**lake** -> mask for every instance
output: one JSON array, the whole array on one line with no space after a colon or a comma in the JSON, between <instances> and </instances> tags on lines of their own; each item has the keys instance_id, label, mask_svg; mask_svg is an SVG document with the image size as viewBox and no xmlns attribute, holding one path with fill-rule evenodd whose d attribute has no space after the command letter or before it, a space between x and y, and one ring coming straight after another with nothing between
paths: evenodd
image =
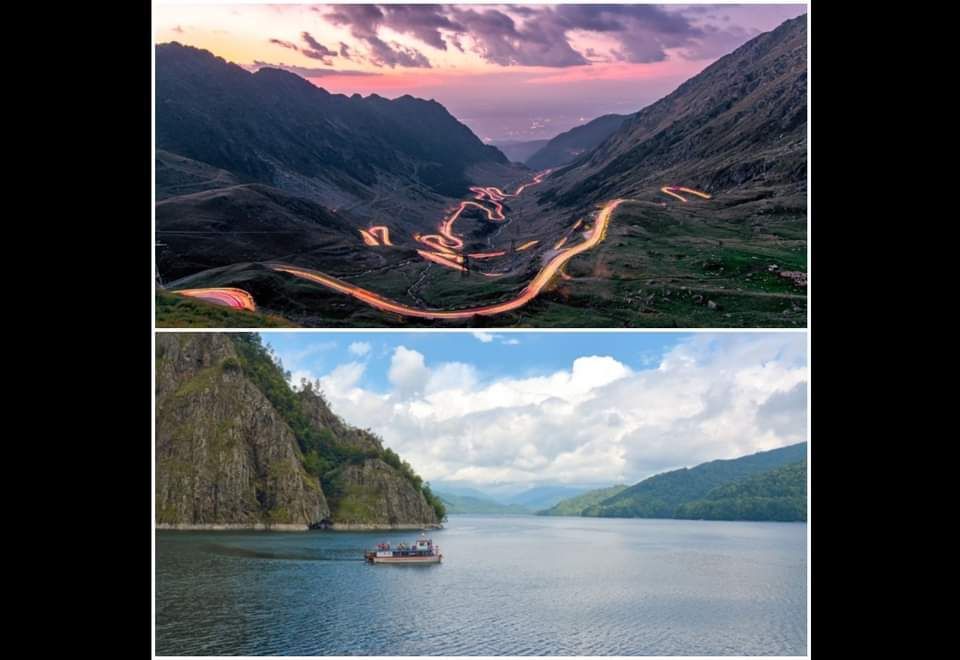
<instances>
[{"instance_id":1,"label":"lake","mask_svg":"<svg viewBox=\"0 0 960 660\"><path fill-rule=\"evenodd\" d=\"M368 565L361 553L382 541L394 543L416 539L417 532L156 532L156 654L171 655L807 655L807 524L515 516L455 515L440 529L428 533L444 555L443 564L428 566Z\"/></svg>"}]
</instances>

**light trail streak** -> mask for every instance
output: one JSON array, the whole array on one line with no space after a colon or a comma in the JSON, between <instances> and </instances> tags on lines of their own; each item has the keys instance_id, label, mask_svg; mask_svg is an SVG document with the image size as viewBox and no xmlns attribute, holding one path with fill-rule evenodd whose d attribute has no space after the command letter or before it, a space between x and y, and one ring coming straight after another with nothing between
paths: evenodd
<instances>
[{"instance_id":1,"label":"light trail streak","mask_svg":"<svg viewBox=\"0 0 960 660\"><path fill-rule=\"evenodd\" d=\"M200 288L198 289L188 289L173 291L173 293L187 297L197 298L212 303L238 309L243 309L251 311L256 311L256 306L252 295L245 291L237 288Z\"/></svg>"},{"instance_id":2,"label":"light trail streak","mask_svg":"<svg viewBox=\"0 0 960 660\"><path fill-rule=\"evenodd\" d=\"M568 237L564 236L555 244L554 249L557 250L561 248L566 242L568 238Z\"/></svg>"},{"instance_id":3,"label":"light trail streak","mask_svg":"<svg viewBox=\"0 0 960 660\"><path fill-rule=\"evenodd\" d=\"M594 229L584 242L561 252L549 260L517 297L504 302L462 310L436 310L420 309L401 304L369 291L315 271L278 263L264 265L278 272L282 272L323 285L333 290L350 296L380 310L411 317L440 320L465 320L477 315L490 316L513 310L525 305L538 295L564 265L572 258L594 247L604 239L612 215L621 204L630 200L620 199L613 200L602 207L597 217ZM422 251L424 258L443 258Z\"/></svg>"},{"instance_id":4,"label":"light trail streak","mask_svg":"<svg viewBox=\"0 0 960 660\"><path fill-rule=\"evenodd\" d=\"M553 169L548 169L536 174L531 181L519 186L514 193L505 193L500 188L491 186L485 187L476 186L469 188L474 194L474 199L462 201L439 225L438 234L420 235L414 235L414 239L428 246L436 252L447 255L453 254L454 250L461 250L464 245L463 240L453 232L453 226L467 208L471 207L479 209L485 213L489 222L502 222L506 220L503 211L503 206L500 202L506 198L518 196L529 186L539 184ZM445 260L429 259L435 263L450 267ZM492 209L482 203L487 202L493 205ZM424 252L418 251L423 257Z\"/></svg>"},{"instance_id":5,"label":"light trail streak","mask_svg":"<svg viewBox=\"0 0 960 660\"><path fill-rule=\"evenodd\" d=\"M682 202L686 203L689 200L676 193L683 192L695 195L705 199L712 199L710 194L695 190L690 188L678 186L665 186L660 189L660 191L675 198Z\"/></svg>"},{"instance_id":6,"label":"light trail streak","mask_svg":"<svg viewBox=\"0 0 960 660\"><path fill-rule=\"evenodd\" d=\"M462 261L462 257L456 256L449 258L439 253L417 250L418 253L424 258L430 261L446 267L465 272L466 268L458 262L458 260Z\"/></svg>"},{"instance_id":7,"label":"light trail streak","mask_svg":"<svg viewBox=\"0 0 960 660\"><path fill-rule=\"evenodd\" d=\"M516 252L524 251L532 247L540 242L539 240L532 240L527 242L516 248Z\"/></svg>"},{"instance_id":8,"label":"light trail streak","mask_svg":"<svg viewBox=\"0 0 960 660\"><path fill-rule=\"evenodd\" d=\"M381 245L381 240L383 245L389 246L393 246L389 236L389 228L381 225L371 227L367 230L359 229L361 235L365 244L372 247Z\"/></svg>"},{"instance_id":9,"label":"light trail streak","mask_svg":"<svg viewBox=\"0 0 960 660\"><path fill-rule=\"evenodd\" d=\"M369 231L362 229L358 229L361 235L365 245L372 247L380 245L378 241Z\"/></svg>"},{"instance_id":10,"label":"light trail streak","mask_svg":"<svg viewBox=\"0 0 960 660\"><path fill-rule=\"evenodd\" d=\"M469 258L474 259L486 259L495 258L501 256L503 256L507 253L504 251L495 251L497 252L481 253L474 253L468 254Z\"/></svg>"}]
</instances>

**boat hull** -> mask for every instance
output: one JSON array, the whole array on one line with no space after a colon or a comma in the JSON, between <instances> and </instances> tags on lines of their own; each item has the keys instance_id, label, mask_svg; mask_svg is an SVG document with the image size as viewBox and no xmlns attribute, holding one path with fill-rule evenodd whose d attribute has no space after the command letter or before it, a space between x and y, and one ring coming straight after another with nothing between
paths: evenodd
<instances>
[{"instance_id":1,"label":"boat hull","mask_svg":"<svg viewBox=\"0 0 960 660\"><path fill-rule=\"evenodd\" d=\"M371 563L378 564L430 564L441 563L442 555L434 555L432 556L417 556L395 557L381 557L373 556L368 559Z\"/></svg>"}]
</instances>

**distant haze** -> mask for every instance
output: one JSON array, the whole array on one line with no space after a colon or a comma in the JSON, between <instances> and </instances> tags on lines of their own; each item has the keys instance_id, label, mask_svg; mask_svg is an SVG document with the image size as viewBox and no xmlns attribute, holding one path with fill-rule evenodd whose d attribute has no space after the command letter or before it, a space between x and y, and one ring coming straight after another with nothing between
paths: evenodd
<instances>
[{"instance_id":1,"label":"distant haze","mask_svg":"<svg viewBox=\"0 0 960 660\"><path fill-rule=\"evenodd\" d=\"M376 94L391 98L407 94L438 101L486 141L545 139L606 113L632 113L665 95L723 55L786 20L806 12L806 5L330 5L193 5L160 3L154 10L157 42L177 41L209 50L214 54L253 70L265 66L289 69L331 92Z\"/></svg>"}]
</instances>

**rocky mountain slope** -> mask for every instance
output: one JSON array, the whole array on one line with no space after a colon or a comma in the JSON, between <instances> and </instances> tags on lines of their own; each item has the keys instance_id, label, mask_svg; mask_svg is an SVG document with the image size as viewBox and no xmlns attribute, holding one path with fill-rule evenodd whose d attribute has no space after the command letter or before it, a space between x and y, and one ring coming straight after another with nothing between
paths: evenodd
<instances>
[{"instance_id":1,"label":"rocky mountain slope","mask_svg":"<svg viewBox=\"0 0 960 660\"><path fill-rule=\"evenodd\" d=\"M295 393L286 383L282 370L256 336L197 333L182 334L164 333L156 337L156 514L159 528L251 528L302 529L321 526L337 528L393 528L438 525L446 511L410 466L368 432L348 426L331 411L319 393L310 388Z\"/></svg>"},{"instance_id":2,"label":"rocky mountain slope","mask_svg":"<svg viewBox=\"0 0 960 660\"><path fill-rule=\"evenodd\" d=\"M406 96L393 100L372 96L332 94L287 71L263 67L254 74L209 52L173 42L156 46L156 148L196 162L241 181L263 183L313 198L326 205L337 206L337 199L368 198L378 184L394 187L415 183L443 195L458 196L467 192L466 168L479 163L507 163L506 157L495 148L486 145L438 103ZM164 181L200 174L201 166L165 159Z\"/></svg>"},{"instance_id":3,"label":"rocky mountain slope","mask_svg":"<svg viewBox=\"0 0 960 660\"><path fill-rule=\"evenodd\" d=\"M600 145L551 177L552 199L566 206L629 195L660 185L684 185L714 193L750 186L767 188L778 195L800 198L806 191L807 43L806 14L755 38L720 59L667 96L628 118L623 125Z\"/></svg>"},{"instance_id":4,"label":"rocky mountain slope","mask_svg":"<svg viewBox=\"0 0 960 660\"><path fill-rule=\"evenodd\" d=\"M605 140L622 125L627 118L625 115L609 114L597 118L580 126L575 127L553 138L526 159L524 161L526 165L535 170L541 170L549 168L555 168L573 161L579 156L595 148Z\"/></svg>"}]
</instances>

